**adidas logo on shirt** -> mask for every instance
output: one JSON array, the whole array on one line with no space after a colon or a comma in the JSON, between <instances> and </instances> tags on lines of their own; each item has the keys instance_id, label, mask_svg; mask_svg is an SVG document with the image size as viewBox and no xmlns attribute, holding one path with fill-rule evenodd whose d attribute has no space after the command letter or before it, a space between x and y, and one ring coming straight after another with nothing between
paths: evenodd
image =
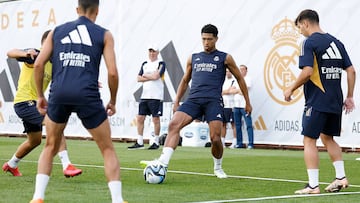
<instances>
[{"instance_id":1,"label":"adidas logo on shirt","mask_svg":"<svg viewBox=\"0 0 360 203\"><path fill-rule=\"evenodd\" d=\"M82 45L92 46L92 44L90 36L86 26L84 25L78 25L76 29L70 32L67 36L62 39L61 38L61 43L64 44L84 44ZM60 52L59 54L59 58L62 63L63 67L79 67L83 68L87 65L85 64L91 61L90 56L83 53L77 53L72 51L70 52Z\"/></svg>"},{"instance_id":2,"label":"adidas logo on shirt","mask_svg":"<svg viewBox=\"0 0 360 203\"><path fill-rule=\"evenodd\" d=\"M324 52L323 56L322 54L322 59L342 59L342 57L339 50L334 42L332 42L331 41L329 49L328 47L325 54Z\"/></svg>"},{"instance_id":3,"label":"adidas logo on shirt","mask_svg":"<svg viewBox=\"0 0 360 203\"><path fill-rule=\"evenodd\" d=\"M67 44L71 43L76 44L83 44L88 46L92 46L92 44L90 36L86 26L84 25L78 25L77 28L69 33L68 36L64 37L61 41L62 44Z\"/></svg>"}]
</instances>

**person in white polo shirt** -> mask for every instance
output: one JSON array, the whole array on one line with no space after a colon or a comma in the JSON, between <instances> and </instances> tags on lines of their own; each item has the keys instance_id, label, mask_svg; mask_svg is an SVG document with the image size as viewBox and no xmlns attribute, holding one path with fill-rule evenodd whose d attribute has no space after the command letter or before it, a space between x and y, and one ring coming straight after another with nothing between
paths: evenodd
<instances>
[{"instance_id":1,"label":"person in white polo shirt","mask_svg":"<svg viewBox=\"0 0 360 203\"><path fill-rule=\"evenodd\" d=\"M232 143L229 147L230 148L235 148L237 143L236 130L235 131L234 118L233 110L234 104L234 96L238 91L235 84L236 82L237 84L236 79L228 69L226 71L226 75L224 83L223 82L222 94L224 105L224 113L222 130L221 137L222 142L224 147L225 147L225 140L227 132L227 124L230 123L232 130L233 134L233 138Z\"/></svg>"},{"instance_id":2,"label":"person in white polo shirt","mask_svg":"<svg viewBox=\"0 0 360 203\"><path fill-rule=\"evenodd\" d=\"M137 81L143 83L143 88L140 102L139 103L139 109L137 119L137 129L138 133L137 140L133 145L128 147L128 149L143 149L144 147L143 135L144 127L144 122L147 115L151 115L154 126L154 140L152 145L148 149L152 150L159 148L160 120L160 116L162 116L163 106L164 89L164 85L163 78L165 70L165 62L160 60L158 57L159 53L159 48L155 45L150 45L148 48L148 53L149 59L142 63L139 73L137 77Z\"/></svg>"},{"instance_id":3,"label":"person in white polo shirt","mask_svg":"<svg viewBox=\"0 0 360 203\"><path fill-rule=\"evenodd\" d=\"M243 146L243 141L242 124L241 119L244 118L245 123L248 136L248 140L247 149L253 149L254 147L254 136L252 120L251 114L247 113L245 110L245 101L241 91L239 87L238 89L238 93L234 97L235 102L234 103L234 120L236 128L237 140L237 144L236 148L242 148ZM247 66L245 65L240 65L239 67L241 75L242 75L246 83L248 91L249 91L250 93L252 84L251 85L251 80L250 76L247 75Z\"/></svg>"}]
</instances>

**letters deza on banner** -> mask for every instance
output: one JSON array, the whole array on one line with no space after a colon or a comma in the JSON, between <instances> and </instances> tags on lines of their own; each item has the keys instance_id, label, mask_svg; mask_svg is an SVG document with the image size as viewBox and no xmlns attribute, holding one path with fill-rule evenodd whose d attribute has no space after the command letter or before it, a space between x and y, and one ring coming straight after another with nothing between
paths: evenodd
<instances>
[{"instance_id":1,"label":"letters deza on banner","mask_svg":"<svg viewBox=\"0 0 360 203\"><path fill-rule=\"evenodd\" d=\"M315 2L308 0L295 0L290 3L286 0L230 0L226 1L206 0L193 1L189 0L176 1L156 0L109 0L100 2L101 9L96 22L111 31L114 37L120 80L116 115L109 117L114 138L135 138L137 134L136 129L136 116L138 109L138 99L141 93L141 84L135 81L142 62L147 59L147 45L154 42L160 46L160 56L166 62L164 115L161 119L163 124L162 133L166 133L166 127L172 115L171 110L177 87L184 72L185 62L191 53L202 51L200 30L203 25L211 23L218 27L219 33L218 49L230 53L238 64L246 64L249 68L248 74L254 79L250 97L253 108L252 117L256 144L302 145L301 121L304 97L301 89L295 92L293 101L288 103L283 100L283 90L292 83L300 71L298 67L299 44L303 39L294 26L293 21L297 14L306 7L317 10L322 20L322 29L338 37L343 41L355 67L360 66L360 59L356 56L360 54L360 40L354 27L360 17L360 13L355 11L360 10L360 2L356 0L341 2L333 0L319 0ZM12 48L39 47L42 32L66 21L76 18L75 12L68 11L76 8L76 1L68 0L59 1L51 0L39 0L35 1L19 1L0 4L1 25L0 52L0 99L3 105L0 109L0 133L19 133L22 126L12 108L11 96L15 94L19 67L17 63L7 61L6 52ZM349 115L343 115L342 136L336 140L344 147L360 147L360 116L358 108ZM66 136L89 136L75 115L72 114L65 132ZM109 97L105 64L101 65L100 81L104 87L99 90L105 103ZM146 118L144 138L150 138L152 127L151 118ZM358 107L360 100L357 87L355 90L354 99ZM337 77L337 70L322 70L329 73L329 77ZM346 87L346 80L342 80L344 87ZM244 131L244 140L248 140ZM203 12L200 16L198 7ZM231 133L226 137L231 139Z\"/></svg>"}]
</instances>

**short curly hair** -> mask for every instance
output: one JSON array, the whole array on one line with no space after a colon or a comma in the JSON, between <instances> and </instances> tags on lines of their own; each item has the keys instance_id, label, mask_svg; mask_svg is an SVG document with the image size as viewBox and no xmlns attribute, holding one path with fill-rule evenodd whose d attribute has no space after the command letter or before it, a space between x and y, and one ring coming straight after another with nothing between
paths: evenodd
<instances>
[{"instance_id":1,"label":"short curly hair","mask_svg":"<svg viewBox=\"0 0 360 203\"><path fill-rule=\"evenodd\" d=\"M217 27L211 24L208 24L202 27L204 28L201 29L201 33L209 33L214 35L214 37L217 37L218 33L218 31Z\"/></svg>"}]
</instances>

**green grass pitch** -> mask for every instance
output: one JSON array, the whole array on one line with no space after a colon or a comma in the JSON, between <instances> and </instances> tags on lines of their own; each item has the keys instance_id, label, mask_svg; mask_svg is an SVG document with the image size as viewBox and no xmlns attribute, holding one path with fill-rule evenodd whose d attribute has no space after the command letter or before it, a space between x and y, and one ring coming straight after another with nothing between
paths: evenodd
<instances>
[{"instance_id":1,"label":"green grass pitch","mask_svg":"<svg viewBox=\"0 0 360 203\"><path fill-rule=\"evenodd\" d=\"M252 150L240 149L224 149L223 168L230 178L224 179L217 179L213 174L213 161L210 152L210 148L186 147L178 147L171 160L165 182L161 184L146 184L139 164L140 160L151 160L160 156L161 150L126 150L131 143L121 143L115 142L114 144L121 163L121 175L123 186L123 197L130 203L155 202L153 203L169 202L173 203L184 202L279 202L324 202L329 203L334 202L359 202L360 196L360 161L355 160L360 154L352 153L343 153L347 177L350 182L350 187L338 193L328 193L322 192L327 185L335 177L333 167L326 152L320 152L320 187L322 191L320 195L303 196L294 195L294 191L301 188L306 184L307 176L302 151L286 150L274 150L256 149ZM47 190L45 202L56 203L64 202L73 203L111 202L110 196L103 170L103 160L95 142L82 140L67 140L69 154L71 162L83 170L83 174L73 178L67 178L63 176L59 158L55 157L53 170ZM23 175L22 177L14 177L7 173L0 174L0 202L29 202L34 192L34 183L39 155L43 147L43 143L31 153L20 163L19 168ZM0 160L2 165L12 156L17 147L26 138L18 138L0 137Z\"/></svg>"}]
</instances>

